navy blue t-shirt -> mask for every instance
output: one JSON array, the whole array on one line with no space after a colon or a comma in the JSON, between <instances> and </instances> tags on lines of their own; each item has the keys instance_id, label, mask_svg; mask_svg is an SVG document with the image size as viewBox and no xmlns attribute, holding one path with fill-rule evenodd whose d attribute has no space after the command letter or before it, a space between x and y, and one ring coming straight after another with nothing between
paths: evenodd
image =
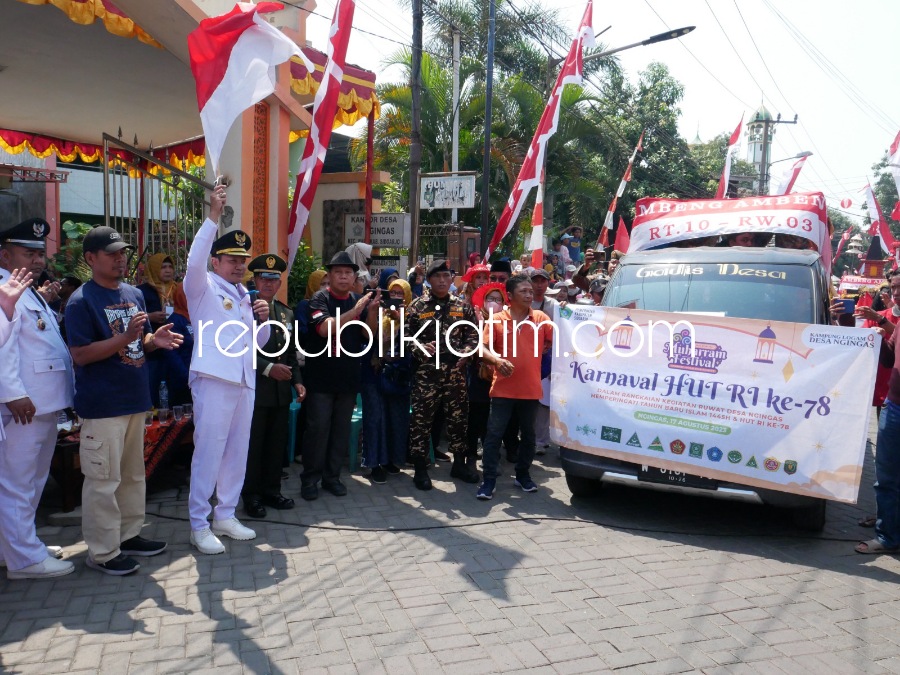
<instances>
[{"instance_id":1,"label":"navy blue t-shirt","mask_svg":"<svg viewBox=\"0 0 900 675\"><path fill-rule=\"evenodd\" d=\"M75 366L75 409L79 416L90 419L114 417L148 411L152 406L149 389L149 369L146 362L142 339L137 339L111 357L83 366ZM114 290L103 287L89 280L74 292L67 303L65 313L68 343L70 347L79 347L110 338L125 331L132 316L145 311L143 294L134 287L124 283ZM150 332L149 324L145 324L145 334Z\"/></svg>"}]
</instances>

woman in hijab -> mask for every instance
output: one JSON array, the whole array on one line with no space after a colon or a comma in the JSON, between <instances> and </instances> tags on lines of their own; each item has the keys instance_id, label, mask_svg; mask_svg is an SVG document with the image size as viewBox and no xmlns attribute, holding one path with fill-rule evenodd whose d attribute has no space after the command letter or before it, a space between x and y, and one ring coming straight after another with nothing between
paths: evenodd
<instances>
[{"instance_id":1,"label":"woman in hijab","mask_svg":"<svg viewBox=\"0 0 900 675\"><path fill-rule=\"evenodd\" d=\"M175 269L173 259L165 253L158 253L149 257L145 270L146 281L137 287L144 296L146 308L151 326L154 331L167 322L168 315L172 313L174 307L173 300Z\"/></svg>"},{"instance_id":2,"label":"woman in hijab","mask_svg":"<svg viewBox=\"0 0 900 675\"><path fill-rule=\"evenodd\" d=\"M151 328L154 332L168 322L168 317L174 310L173 299L175 269L173 259L165 253L156 253L147 260L145 271L146 281L137 287L143 294ZM150 393L154 407L160 408L159 391L161 382L165 381L165 374L163 350L156 350L145 355L148 367ZM169 405L172 405L170 396Z\"/></svg>"},{"instance_id":3,"label":"woman in hijab","mask_svg":"<svg viewBox=\"0 0 900 675\"><path fill-rule=\"evenodd\" d=\"M367 272L372 261L372 245L361 242L357 242L347 247L346 251L350 256L354 263L359 267L359 271Z\"/></svg>"},{"instance_id":4,"label":"woman in hijab","mask_svg":"<svg viewBox=\"0 0 900 675\"><path fill-rule=\"evenodd\" d=\"M379 288L386 292L389 290L389 286L391 282L400 278L399 273L396 268L389 267L382 270L379 275L378 282L378 288ZM386 296L386 293L382 294Z\"/></svg>"},{"instance_id":5,"label":"woman in hijab","mask_svg":"<svg viewBox=\"0 0 900 675\"><path fill-rule=\"evenodd\" d=\"M412 379L412 349L401 356L400 341L397 337L403 318L403 311L412 301L412 290L405 280L395 279L388 283L387 294L383 297L384 317L380 332L375 337L375 343L363 360L362 379L363 425L363 449L365 466L371 468L370 479L375 484L385 484L388 474L399 474L401 465L406 462L410 416L410 398Z\"/></svg>"}]
</instances>

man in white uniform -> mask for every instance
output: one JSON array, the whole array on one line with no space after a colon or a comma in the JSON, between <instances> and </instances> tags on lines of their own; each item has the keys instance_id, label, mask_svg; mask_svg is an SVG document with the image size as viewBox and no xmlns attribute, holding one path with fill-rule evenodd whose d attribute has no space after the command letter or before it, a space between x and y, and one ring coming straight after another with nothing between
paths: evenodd
<instances>
[{"instance_id":1,"label":"man in white uniform","mask_svg":"<svg viewBox=\"0 0 900 675\"><path fill-rule=\"evenodd\" d=\"M256 376L253 365L255 320L262 323L268 320L269 304L258 298L254 303L241 281L244 276L251 246L250 236L237 229L217 238L219 221L226 202L225 187L218 186L212 194L209 216L195 236L190 250L183 284L195 337L189 380L193 399L195 428L189 504L192 544L204 554L222 553L225 549L216 534L239 540L251 540L257 535L253 530L242 525L234 515L244 480L255 394ZM257 334L258 344L264 345L269 339L269 326L263 326ZM217 500L211 529L207 519L211 510L210 499L215 490ZM212 271L207 271L207 260L212 264Z\"/></svg>"},{"instance_id":2,"label":"man in white uniform","mask_svg":"<svg viewBox=\"0 0 900 675\"><path fill-rule=\"evenodd\" d=\"M0 346L4 345L10 337L17 318L16 311L16 304L31 285L32 275L25 269L15 269L6 280L0 283L0 321ZM2 425L0 425L0 440L5 438Z\"/></svg>"},{"instance_id":3,"label":"man in white uniform","mask_svg":"<svg viewBox=\"0 0 900 675\"><path fill-rule=\"evenodd\" d=\"M73 406L73 368L68 348L60 333L55 314L32 286L18 302L18 317L9 340L0 349L0 413L7 438L0 442L0 555L8 568L7 575L10 579L33 579L61 576L75 571L73 563L55 559L63 553L59 547L48 548L38 539L35 528L35 514L48 476L57 436L57 412ZM32 219L0 231L0 281L6 282L12 270L25 268L36 278L46 267L44 239L51 229L44 219Z\"/></svg>"}]
</instances>

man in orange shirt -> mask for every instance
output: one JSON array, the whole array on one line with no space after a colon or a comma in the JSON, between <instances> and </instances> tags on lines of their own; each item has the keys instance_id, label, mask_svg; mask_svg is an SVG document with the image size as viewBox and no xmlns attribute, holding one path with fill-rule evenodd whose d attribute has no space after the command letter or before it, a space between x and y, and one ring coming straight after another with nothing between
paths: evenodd
<instances>
[{"instance_id":1,"label":"man in orange shirt","mask_svg":"<svg viewBox=\"0 0 900 675\"><path fill-rule=\"evenodd\" d=\"M542 393L541 378L542 355L551 348L554 327L549 316L541 311L532 309L533 291L530 277L524 274L517 274L506 280L506 288L510 303L509 309L496 314L486 325L483 332L484 360L496 369L490 392L491 408L487 432L483 445L484 480L476 495L478 499L491 500L495 489L500 457L500 445L510 417L515 414L520 420L531 420L535 418ZM522 436L516 466L516 476L514 484L526 492L534 492L538 488L528 473L535 453L535 437L533 424L521 425Z\"/></svg>"}]
</instances>

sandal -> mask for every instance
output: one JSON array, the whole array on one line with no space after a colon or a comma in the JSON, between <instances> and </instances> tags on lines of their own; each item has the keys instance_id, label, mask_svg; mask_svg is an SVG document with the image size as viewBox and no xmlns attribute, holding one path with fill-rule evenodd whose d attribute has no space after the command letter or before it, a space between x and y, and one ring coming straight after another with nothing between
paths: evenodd
<instances>
[{"instance_id":1,"label":"sandal","mask_svg":"<svg viewBox=\"0 0 900 675\"><path fill-rule=\"evenodd\" d=\"M900 547L888 548L883 545L878 539L873 539L868 541L859 542L855 548L855 551L860 554L890 554L900 552Z\"/></svg>"},{"instance_id":2,"label":"sandal","mask_svg":"<svg viewBox=\"0 0 900 675\"><path fill-rule=\"evenodd\" d=\"M868 516L858 520L858 526L866 528L871 528L875 527L876 522L877 518L876 516Z\"/></svg>"}]
</instances>

